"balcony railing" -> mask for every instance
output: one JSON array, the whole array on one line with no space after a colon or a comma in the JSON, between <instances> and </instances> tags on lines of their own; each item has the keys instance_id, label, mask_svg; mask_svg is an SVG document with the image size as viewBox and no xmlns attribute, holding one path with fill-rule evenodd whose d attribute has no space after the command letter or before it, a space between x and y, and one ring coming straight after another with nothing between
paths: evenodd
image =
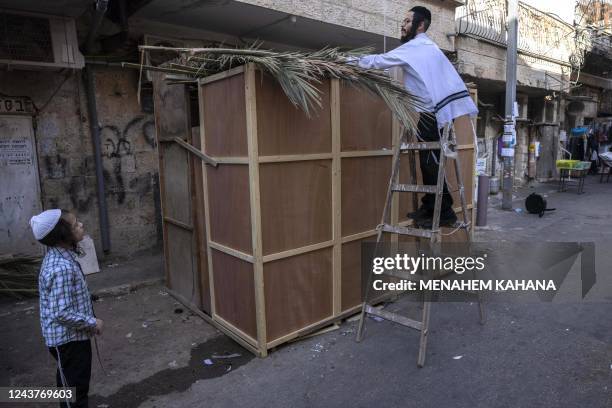
<instances>
[{"instance_id":1,"label":"balcony railing","mask_svg":"<svg viewBox=\"0 0 612 408\"><path fill-rule=\"evenodd\" d=\"M519 17L518 49L520 53L566 65L580 63L582 60L577 33L573 26L555 17L523 3L519 2ZM467 0L465 5L458 8L457 29L458 34L467 35L490 42L503 47L507 46L506 35L506 0Z\"/></svg>"}]
</instances>

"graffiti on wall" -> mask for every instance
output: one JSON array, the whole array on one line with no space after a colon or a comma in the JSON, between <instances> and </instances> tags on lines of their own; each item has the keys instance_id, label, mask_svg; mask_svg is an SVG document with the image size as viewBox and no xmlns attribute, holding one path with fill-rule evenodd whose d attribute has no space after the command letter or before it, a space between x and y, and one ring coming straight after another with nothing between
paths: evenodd
<instances>
[{"instance_id":1,"label":"graffiti on wall","mask_svg":"<svg viewBox=\"0 0 612 408\"><path fill-rule=\"evenodd\" d=\"M131 132L135 132L143 137L145 142L153 149L156 147L154 121L151 119L147 119L143 116L137 116L131 120L121 129L113 125L106 125L101 128L101 134L104 136L102 140L104 150L103 155L108 158L115 158L132 154L132 144L129 137Z\"/></svg>"},{"instance_id":2,"label":"graffiti on wall","mask_svg":"<svg viewBox=\"0 0 612 408\"><path fill-rule=\"evenodd\" d=\"M134 177L126 184L126 175L136 171L133 143L137 142L137 138L141 137L152 150L156 147L154 121L143 116L138 116L128 121L122 129L114 125L106 125L101 128L102 153L105 160L104 176L107 192L115 197L118 204L124 204L126 196L126 191L135 189L140 194L145 194L151 191L151 174L147 173Z\"/></svg>"},{"instance_id":3,"label":"graffiti on wall","mask_svg":"<svg viewBox=\"0 0 612 408\"><path fill-rule=\"evenodd\" d=\"M157 175L157 170L153 168L144 170L141 175L137 173L135 153L140 152L148 152L152 153L156 146L154 121L149 117L140 115L131 119L123 127L112 124L103 125L100 129L101 151L103 162L103 172L107 195L115 200L117 204L125 204L127 192L134 192L141 196L154 190L152 181ZM92 181L95 176L95 160L93 156L80 155L76 156L68 156L58 153L42 156L42 162L46 171L48 179L62 180L59 186L62 190L57 190L54 185L49 185L46 190L51 193L44 198L47 203L53 207L71 204L71 208L77 209L81 213L87 213L96 201L96 188ZM69 198L70 202L63 203L61 197Z\"/></svg>"}]
</instances>

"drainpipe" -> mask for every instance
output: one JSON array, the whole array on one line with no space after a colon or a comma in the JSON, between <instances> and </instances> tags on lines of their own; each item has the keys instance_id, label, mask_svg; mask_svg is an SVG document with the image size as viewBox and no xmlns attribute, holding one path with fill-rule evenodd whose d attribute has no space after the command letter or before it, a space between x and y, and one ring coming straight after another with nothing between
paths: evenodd
<instances>
[{"instance_id":1,"label":"drainpipe","mask_svg":"<svg viewBox=\"0 0 612 408\"><path fill-rule=\"evenodd\" d=\"M91 24L90 30L88 34L86 45L86 51L90 52L93 48L94 43L97 32L102 22L104 15L107 11L109 0L96 0L94 6L95 8L93 18Z\"/></svg>"},{"instance_id":2,"label":"drainpipe","mask_svg":"<svg viewBox=\"0 0 612 408\"><path fill-rule=\"evenodd\" d=\"M85 72L87 92L87 102L94 155L99 213L100 232L103 252L107 255L110 251L110 240L108 214L105 191L105 184L103 174L102 154L100 136L100 127L98 121L98 115L95 94L95 77L93 65L87 64L85 68ZM96 35L108 6L109 0L97 0L95 3L95 9L91 27L88 36L86 46L86 52L88 55L92 51Z\"/></svg>"}]
</instances>

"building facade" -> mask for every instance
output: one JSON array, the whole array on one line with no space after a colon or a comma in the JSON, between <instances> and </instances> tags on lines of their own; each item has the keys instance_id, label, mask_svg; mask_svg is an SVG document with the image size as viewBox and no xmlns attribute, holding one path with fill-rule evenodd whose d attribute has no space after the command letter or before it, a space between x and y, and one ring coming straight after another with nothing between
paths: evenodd
<instances>
[{"instance_id":1,"label":"building facade","mask_svg":"<svg viewBox=\"0 0 612 408\"><path fill-rule=\"evenodd\" d=\"M576 12L576 30L586 48L584 63L581 70L573 74L573 80L580 85L574 88L568 98L569 102L567 111L569 124L573 127L584 127L589 129L598 144L598 154L608 151L612 143L612 3L608 1L582 0L577 3Z\"/></svg>"},{"instance_id":2,"label":"building facade","mask_svg":"<svg viewBox=\"0 0 612 408\"><path fill-rule=\"evenodd\" d=\"M570 82L572 72L579 68L580 47L575 42L573 25L552 14L539 10L528 4L519 2L518 28L517 94L518 112L516 134L514 177L514 185L521 185L533 179L545 180L556 176L555 162L558 156L560 130L565 128L564 105L564 96L568 94L572 86ZM457 12L457 66L460 73L468 80L474 81L478 87L480 114L478 137L481 157L486 159L487 164L486 173L494 177L500 177L499 140L503 132L506 76L506 2L501 0L468 0Z\"/></svg>"},{"instance_id":3,"label":"building facade","mask_svg":"<svg viewBox=\"0 0 612 408\"><path fill-rule=\"evenodd\" d=\"M419 1L331 0L298 1L288 0L184 0L67 0L62 2L1 0L2 25L13 46L3 49L0 59L0 125L10 130L1 142L3 175L12 180L23 169L33 187L26 195L17 181L2 191L0 212L5 222L0 227L0 253L22 252L13 242L28 238L27 218L40 209L59 207L74 210L94 239L99 256L126 256L159 248L162 240L157 155L150 77L120 66L121 61L140 62L138 44L160 44L174 46L245 46L261 40L264 47L280 50L300 48L317 49L327 46L359 47L370 46L378 53L399 46L400 27L408 9L419 4L430 8L434 18L428 32L471 86L477 89L480 111L477 129L480 155L487 159L487 172L494 176L499 170L496 141L501 134L505 84L505 0L423 0ZM519 106L515 182L555 177L554 161L560 155L560 131L595 120L612 111L610 72L596 69L610 50L604 27L609 29L609 7L594 7L590 0L580 10L600 10L575 24L566 17L574 14L574 2L556 2L547 13L521 2L519 30L518 102ZM591 46L593 58L584 58L587 41ZM14 112L18 103L28 105L25 112ZM99 154L91 135L98 133ZM30 241L26 248L36 251L36 244ZM528 147L538 145L538 155ZM30 157L23 163L18 155ZM558 9L569 5L572 11ZM24 199L30 206L23 208Z\"/></svg>"},{"instance_id":4,"label":"building facade","mask_svg":"<svg viewBox=\"0 0 612 408\"><path fill-rule=\"evenodd\" d=\"M28 221L31 215L43 209L59 207L74 211L94 240L99 257L128 257L143 251L159 250L162 240L157 151L149 76L141 78L138 71L120 68L121 61L139 62L138 44L160 44L181 46L200 46L222 44L244 46L255 41L263 41L266 47L277 49L307 48L316 49L326 46L370 47L379 52L398 46L400 26L407 10L414 5L428 6L436 16L430 34L447 53L454 50L453 25L456 1L318 1L307 2L283 1L213 1L69 0L61 2L2 0L0 4L3 29L10 44L0 55L0 105L11 105L11 109L0 109L0 126L6 130L0 140L2 181L15 180L3 186L1 199L0 252L4 256L34 255L42 253L29 231ZM100 150L97 164L93 130L97 128ZM14 112L18 104L28 105L26 111ZM96 123L92 124L92 106L97 116ZM98 186L102 186L103 194L98 194Z\"/></svg>"}]
</instances>

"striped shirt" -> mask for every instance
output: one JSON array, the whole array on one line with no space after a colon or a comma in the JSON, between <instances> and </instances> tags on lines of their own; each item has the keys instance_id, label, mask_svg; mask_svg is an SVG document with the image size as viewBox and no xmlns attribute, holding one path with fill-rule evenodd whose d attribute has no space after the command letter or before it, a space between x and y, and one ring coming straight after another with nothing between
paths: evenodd
<instances>
[{"instance_id":1,"label":"striped shirt","mask_svg":"<svg viewBox=\"0 0 612 408\"><path fill-rule=\"evenodd\" d=\"M39 277L40 309L40 317L43 336L48 347L55 347L73 341L88 340L91 336L96 323L90 295L85 278L77 261L75 252L60 247L49 247L42 264Z\"/></svg>"}]
</instances>

